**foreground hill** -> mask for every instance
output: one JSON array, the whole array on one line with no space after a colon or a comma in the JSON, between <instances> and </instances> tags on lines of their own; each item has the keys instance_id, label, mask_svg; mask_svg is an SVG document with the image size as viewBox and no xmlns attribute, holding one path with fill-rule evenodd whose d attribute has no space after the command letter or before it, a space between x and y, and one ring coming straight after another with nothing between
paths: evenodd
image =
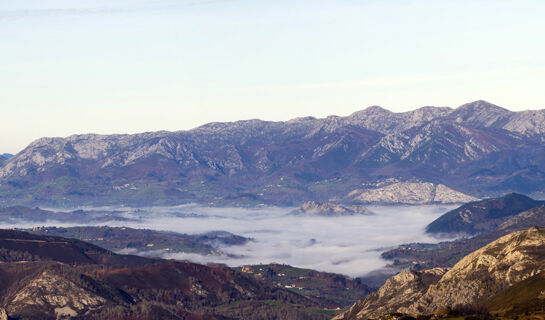
<instances>
[{"instance_id":1,"label":"foreground hill","mask_svg":"<svg viewBox=\"0 0 545 320\"><path fill-rule=\"evenodd\" d=\"M283 288L274 287L222 265L201 265L188 262L171 261L118 254L78 240L33 234L12 230L0 230L0 284L0 315L5 311L9 317L20 319L59 319L65 317L73 317L81 319L327 319L333 311L324 311L319 301L307 298Z\"/></svg>"},{"instance_id":2,"label":"foreground hill","mask_svg":"<svg viewBox=\"0 0 545 320\"><path fill-rule=\"evenodd\" d=\"M440 202L455 201L463 194L478 197L502 194L507 192L542 193L545 189L545 110L513 112L483 101L476 101L454 109L427 107L404 113L393 113L379 107L371 107L346 117L331 116L324 119L300 118L284 122L252 120L229 123L211 123L189 131L153 132L130 135L77 135L64 138L43 138L35 141L18 154L0 164L0 200L4 203L48 203L62 205L89 203L128 203L136 205L167 204L196 201L218 204L232 203L245 204L298 204L308 200L326 201L332 198L343 199L349 195L357 200L374 199L364 189L377 189L377 184L395 178L402 182L419 180L423 185L415 185L416 199L435 199L434 192L449 191L436 199ZM426 183L433 183L432 193Z\"/></svg>"},{"instance_id":3,"label":"foreground hill","mask_svg":"<svg viewBox=\"0 0 545 320\"><path fill-rule=\"evenodd\" d=\"M489 308L486 312L502 314L516 309L513 302L503 306L499 301L506 301L507 297L518 297L514 294L524 292L524 284L534 284L533 290L526 295L517 296L529 304L534 303L531 311L545 310L545 303L536 304L538 296L535 289L541 285L542 274L545 270L545 229L533 227L526 230L511 233L469 254L449 269L439 268L420 271L405 271L388 280L379 290L353 305L349 311L335 318L344 320L377 318L385 314L400 313L412 315L441 314L452 312L482 312L483 305ZM525 312L530 310L517 309L517 311Z\"/></svg>"}]
</instances>

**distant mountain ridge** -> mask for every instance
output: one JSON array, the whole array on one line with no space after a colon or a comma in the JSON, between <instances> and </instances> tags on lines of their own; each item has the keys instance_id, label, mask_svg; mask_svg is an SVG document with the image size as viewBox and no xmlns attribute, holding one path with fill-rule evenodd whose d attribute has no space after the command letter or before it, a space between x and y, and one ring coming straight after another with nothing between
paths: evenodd
<instances>
[{"instance_id":1,"label":"distant mountain ridge","mask_svg":"<svg viewBox=\"0 0 545 320\"><path fill-rule=\"evenodd\" d=\"M4 154L0 154L0 166L2 166L7 160L13 156L13 155L5 153Z\"/></svg>"},{"instance_id":2,"label":"distant mountain ridge","mask_svg":"<svg viewBox=\"0 0 545 320\"><path fill-rule=\"evenodd\" d=\"M545 187L545 110L513 112L483 101L476 101L454 109L443 107L425 107L408 112L396 113L374 106L345 117L332 116L322 119L309 117L280 122L251 120L228 123L210 123L188 131L168 132L164 131L127 135L76 135L65 138L43 138L35 141L17 155L0 163L0 203L36 203L51 202L57 204L90 203L169 204L194 201L218 204L235 202L250 204L264 203L290 205L310 200L327 201L332 198L344 198L353 190L376 187L377 182L394 178L402 182L414 180L441 185L470 196L479 197L496 195L508 192L544 193Z\"/></svg>"}]
</instances>

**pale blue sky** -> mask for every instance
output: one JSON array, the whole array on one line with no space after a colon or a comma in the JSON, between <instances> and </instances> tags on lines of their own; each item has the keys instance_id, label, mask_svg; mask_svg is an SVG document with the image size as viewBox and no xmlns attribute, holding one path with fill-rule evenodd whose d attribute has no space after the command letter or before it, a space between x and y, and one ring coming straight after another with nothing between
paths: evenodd
<instances>
[{"instance_id":1,"label":"pale blue sky","mask_svg":"<svg viewBox=\"0 0 545 320\"><path fill-rule=\"evenodd\" d=\"M207 122L259 118L267 120L285 120L299 116L346 115L371 105L379 105L394 111L404 111L427 105L456 106L480 98L513 110L545 109L545 1L515 0L473 1L383 0L289 1L179 0L0 0L0 110L2 115L0 152L18 152L34 139L44 136L65 136L77 133L131 133L144 131L189 129Z\"/></svg>"}]
</instances>

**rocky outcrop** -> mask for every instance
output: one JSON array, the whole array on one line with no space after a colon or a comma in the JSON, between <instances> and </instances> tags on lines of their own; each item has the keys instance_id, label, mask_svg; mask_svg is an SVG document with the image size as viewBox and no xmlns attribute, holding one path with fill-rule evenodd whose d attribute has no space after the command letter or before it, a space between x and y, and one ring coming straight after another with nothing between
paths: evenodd
<instances>
[{"instance_id":1,"label":"rocky outcrop","mask_svg":"<svg viewBox=\"0 0 545 320\"><path fill-rule=\"evenodd\" d=\"M437 284L431 285L427 292L415 303L408 308L408 313L416 314L423 313L430 313L445 307L452 307L456 305L471 305L480 299L489 297L509 287L515 283L535 275L545 270L545 229L534 227L527 230L513 233L503 237L480 249L470 254L459 262L441 278Z\"/></svg>"},{"instance_id":2,"label":"rocky outcrop","mask_svg":"<svg viewBox=\"0 0 545 320\"><path fill-rule=\"evenodd\" d=\"M20 314L24 315L28 309L33 310L40 309L45 314L54 314L57 319L65 317L75 317L83 314L88 311L102 307L106 304L106 299L90 291L84 289L67 279L50 271L44 271L38 276L30 281L22 288L7 299L8 301L7 305L9 314Z\"/></svg>"},{"instance_id":3,"label":"rocky outcrop","mask_svg":"<svg viewBox=\"0 0 545 320\"><path fill-rule=\"evenodd\" d=\"M292 215L307 215L330 216L337 216L356 215L360 214L365 215L371 215L374 213L365 207L360 205L344 206L332 203L326 202L325 203L313 201L309 201L304 203L301 207L291 212Z\"/></svg>"},{"instance_id":4,"label":"rocky outcrop","mask_svg":"<svg viewBox=\"0 0 545 320\"><path fill-rule=\"evenodd\" d=\"M354 190L347 195L346 200L351 202L368 203L397 204L422 204L439 203L443 204L458 203L462 203L476 200L476 198L451 189L441 184L437 185L427 182L397 182L392 184L377 188L367 189L360 189Z\"/></svg>"},{"instance_id":5,"label":"rocky outcrop","mask_svg":"<svg viewBox=\"0 0 545 320\"><path fill-rule=\"evenodd\" d=\"M387 280L385 284L378 290L352 306L349 311L333 319L337 320L358 319L377 318L385 314L404 311L415 302L424 295L430 285L437 282L445 273L448 269L440 268L421 271L404 271Z\"/></svg>"},{"instance_id":6,"label":"rocky outcrop","mask_svg":"<svg viewBox=\"0 0 545 320\"><path fill-rule=\"evenodd\" d=\"M435 269L418 272L412 271L406 271L393 277L375 293L358 302L347 312L336 319L350 320L376 318L382 314L396 312L414 315L430 314L445 308L455 308L459 306L471 305L490 298L517 283L545 271L545 228L533 227L529 229L512 233L505 236L468 255L443 274ZM430 272L439 277L427 282L420 281L422 275Z\"/></svg>"},{"instance_id":7,"label":"rocky outcrop","mask_svg":"<svg viewBox=\"0 0 545 320\"><path fill-rule=\"evenodd\" d=\"M0 320L7 320L9 319L7 313L6 313L5 309L1 308L0 309Z\"/></svg>"}]
</instances>

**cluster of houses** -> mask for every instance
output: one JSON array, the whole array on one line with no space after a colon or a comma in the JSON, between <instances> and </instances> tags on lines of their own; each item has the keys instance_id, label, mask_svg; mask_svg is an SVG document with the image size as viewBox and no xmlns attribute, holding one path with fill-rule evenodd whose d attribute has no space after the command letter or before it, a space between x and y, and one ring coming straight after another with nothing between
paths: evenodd
<instances>
[{"instance_id":1,"label":"cluster of houses","mask_svg":"<svg viewBox=\"0 0 545 320\"><path fill-rule=\"evenodd\" d=\"M246 265L245 265L243 266L242 266L241 270L243 273L254 274L256 278L261 278L263 275L263 268L259 268L255 271L250 266ZM288 284L284 285L280 282L274 284L279 287L283 287L287 289L295 289L302 290L305 288L303 287L299 287L295 284ZM287 276L283 273L277 273L276 276L280 277L284 277ZM304 277L299 277L299 279L304 279Z\"/></svg>"}]
</instances>

